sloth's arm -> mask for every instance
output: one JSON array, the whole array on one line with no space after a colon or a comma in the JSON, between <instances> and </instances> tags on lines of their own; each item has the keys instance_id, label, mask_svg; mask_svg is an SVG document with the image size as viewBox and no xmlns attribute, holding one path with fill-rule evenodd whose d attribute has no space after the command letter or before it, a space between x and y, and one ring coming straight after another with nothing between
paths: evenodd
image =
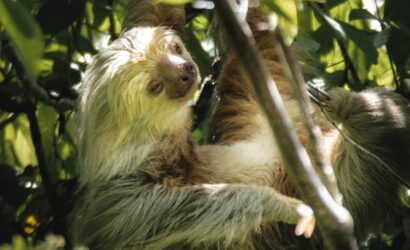
<instances>
[{"instance_id":1,"label":"sloth's arm","mask_svg":"<svg viewBox=\"0 0 410 250\"><path fill-rule=\"evenodd\" d=\"M156 184L139 185L138 181L121 179L94 186L83 197L83 212L80 217L75 218L77 227L73 229L77 237L81 238L80 242L97 247L102 246L106 247L110 244L124 244L120 246L111 247L123 247L133 245L149 246L150 240L155 241L155 246L160 248L161 245L168 246L180 242L196 244L221 240L228 242L232 240L239 240L250 232L259 228L261 223L272 221L282 221L288 223L296 223L301 216L297 213L303 213L303 205L300 201L282 195L270 188L244 185L236 185L216 184L175 187L166 187Z\"/></svg>"}]
</instances>

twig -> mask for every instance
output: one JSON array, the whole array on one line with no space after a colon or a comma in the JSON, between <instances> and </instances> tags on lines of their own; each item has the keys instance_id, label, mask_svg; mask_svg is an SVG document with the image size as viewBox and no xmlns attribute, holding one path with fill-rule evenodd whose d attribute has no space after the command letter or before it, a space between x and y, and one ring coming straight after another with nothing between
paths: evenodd
<instances>
[{"instance_id":1,"label":"twig","mask_svg":"<svg viewBox=\"0 0 410 250\"><path fill-rule=\"evenodd\" d=\"M321 139L323 136L319 128L312 118L309 112L311 108L308 95L307 95L304 78L295 56L285 43L282 34L277 28L273 33L277 46L276 46L281 64L289 83L293 88L295 96L303 117L304 124L309 134L311 145L311 150L313 155L313 159L321 171L317 172L320 178L335 200L341 205L342 197L337 187L336 180L333 170L329 162L325 161L323 155L319 149L322 144Z\"/></svg>"},{"instance_id":2,"label":"twig","mask_svg":"<svg viewBox=\"0 0 410 250\"><path fill-rule=\"evenodd\" d=\"M290 119L284 110L284 105L273 80L263 62L261 55L254 46L255 42L252 36L251 31L247 23L238 21L228 1L214 1L217 13L234 50L235 50L245 72L250 79L251 87L255 92L257 99L268 118L271 127L277 141L284 160L291 174L297 182L295 184L299 191L308 203L314 208L319 226L324 237L324 242L328 249L357 249L356 241L353 232L353 226L352 219L348 211L334 201L315 172L307 154L290 125Z\"/></svg>"},{"instance_id":3,"label":"twig","mask_svg":"<svg viewBox=\"0 0 410 250\"><path fill-rule=\"evenodd\" d=\"M356 69L349 55L345 45L343 41L340 39L336 37L336 41L340 49L345 62L345 66L348 72L349 70L351 74L354 82L352 83L354 84L349 84L349 87L352 87L357 88L357 86L361 86L361 82ZM348 84L350 82L347 74L346 79L348 80Z\"/></svg>"},{"instance_id":4,"label":"twig","mask_svg":"<svg viewBox=\"0 0 410 250\"><path fill-rule=\"evenodd\" d=\"M113 8L114 8L113 4L113 0L108 0L108 4L110 5L111 11L109 17L110 26L109 29L111 37L113 40L117 38L118 38L118 36L115 27L115 21Z\"/></svg>"},{"instance_id":5,"label":"twig","mask_svg":"<svg viewBox=\"0 0 410 250\"><path fill-rule=\"evenodd\" d=\"M26 113L30 124L30 130L33 143L38 163L41 179L42 177L42 182L46 191L47 196L50 203L50 206L54 215L55 209L57 204L57 195L48 171L44 155L44 150L43 150L41 134L36 115L35 116L36 106L34 102Z\"/></svg>"},{"instance_id":6,"label":"twig","mask_svg":"<svg viewBox=\"0 0 410 250\"><path fill-rule=\"evenodd\" d=\"M94 39L92 34L91 25L90 17L87 10L86 12L85 10L84 17L85 15L86 29L88 38L91 44L94 45Z\"/></svg>"},{"instance_id":7,"label":"twig","mask_svg":"<svg viewBox=\"0 0 410 250\"><path fill-rule=\"evenodd\" d=\"M4 121L0 122L0 130L1 130L10 123L14 121L18 116L20 114L16 113L11 113Z\"/></svg>"},{"instance_id":8,"label":"twig","mask_svg":"<svg viewBox=\"0 0 410 250\"><path fill-rule=\"evenodd\" d=\"M5 54L8 58L13 64L15 71L16 69L17 76L23 84L36 98L44 103L53 107L59 112L63 112L67 110L74 109L75 105L75 100L70 99L66 98L62 98L59 100L54 100L49 97L47 91L40 86L34 82L21 61L16 50L8 38L4 35L2 35L1 38L3 42L3 49Z\"/></svg>"}]
</instances>

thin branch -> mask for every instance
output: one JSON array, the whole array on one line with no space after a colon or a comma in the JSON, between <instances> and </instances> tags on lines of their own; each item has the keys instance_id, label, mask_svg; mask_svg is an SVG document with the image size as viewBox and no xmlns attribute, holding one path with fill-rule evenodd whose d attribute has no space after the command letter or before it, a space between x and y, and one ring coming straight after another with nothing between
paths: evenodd
<instances>
[{"instance_id":1,"label":"thin branch","mask_svg":"<svg viewBox=\"0 0 410 250\"><path fill-rule=\"evenodd\" d=\"M110 26L109 29L111 37L113 40L117 38L118 38L117 32L116 31L115 22L114 13L113 8L114 10L113 1L114 0L108 0L108 4L110 5L111 11L109 17Z\"/></svg>"},{"instance_id":2,"label":"thin branch","mask_svg":"<svg viewBox=\"0 0 410 250\"><path fill-rule=\"evenodd\" d=\"M321 171L317 172L320 178L335 200L341 205L342 197L337 187L336 180L333 170L329 162L325 161L323 155L319 149L322 144L321 139L323 136L320 129L313 120L310 114L311 107L306 89L306 84L301 69L298 65L296 57L285 43L281 33L278 29L272 33L277 45L276 47L282 67L288 80L293 89L295 96L303 117L304 124L309 134L313 159Z\"/></svg>"},{"instance_id":3,"label":"thin branch","mask_svg":"<svg viewBox=\"0 0 410 250\"><path fill-rule=\"evenodd\" d=\"M11 113L4 121L0 122L0 130L1 130L6 126L12 122L18 117L19 113Z\"/></svg>"},{"instance_id":4,"label":"thin branch","mask_svg":"<svg viewBox=\"0 0 410 250\"><path fill-rule=\"evenodd\" d=\"M37 118L35 113L36 109L35 103L33 103L30 108L26 113L30 124L30 130L33 143L38 163L38 165L43 184L53 213L55 216L55 209L57 204L57 195L52 181L49 174L46 163L44 153L42 142L41 134Z\"/></svg>"},{"instance_id":5,"label":"thin branch","mask_svg":"<svg viewBox=\"0 0 410 250\"><path fill-rule=\"evenodd\" d=\"M85 15L86 29L88 38L91 44L94 45L94 39L92 33L91 26L91 22L90 17L87 10L86 12L85 10L84 17Z\"/></svg>"},{"instance_id":6,"label":"thin branch","mask_svg":"<svg viewBox=\"0 0 410 250\"><path fill-rule=\"evenodd\" d=\"M76 105L74 100L66 98L62 98L59 100L55 100L50 98L46 90L34 82L29 74L26 70L23 64L18 55L18 53L15 48L11 43L9 39L3 34L1 38L3 42L3 48L4 52L7 57L12 63L17 74L17 76L23 84L36 98L44 103L53 107L60 113L74 108Z\"/></svg>"},{"instance_id":7,"label":"thin branch","mask_svg":"<svg viewBox=\"0 0 410 250\"><path fill-rule=\"evenodd\" d=\"M290 173L294 178L296 186L304 199L313 207L319 226L324 237L324 242L328 249L357 249L356 241L353 232L353 226L352 219L348 211L334 201L329 193L315 172L306 150L302 146L295 133L291 128L290 119L285 111L283 102L274 82L263 62L261 55L254 46L255 42L250 29L246 22L242 22L238 21L228 1L214 1L217 13L234 50L235 50L244 70L250 79L251 87L255 92L257 99L268 118L272 130L277 141L285 163L288 168Z\"/></svg>"},{"instance_id":8,"label":"thin branch","mask_svg":"<svg viewBox=\"0 0 410 250\"><path fill-rule=\"evenodd\" d=\"M340 49L345 62L345 66L348 72L349 71L350 72L353 80L353 85L351 84L348 85L351 87L357 88L357 86L361 86L361 82L356 69L349 55L346 47L343 41L340 39L336 37L336 41ZM346 76L348 81L349 82L350 82L348 76Z\"/></svg>"}]
</instances>

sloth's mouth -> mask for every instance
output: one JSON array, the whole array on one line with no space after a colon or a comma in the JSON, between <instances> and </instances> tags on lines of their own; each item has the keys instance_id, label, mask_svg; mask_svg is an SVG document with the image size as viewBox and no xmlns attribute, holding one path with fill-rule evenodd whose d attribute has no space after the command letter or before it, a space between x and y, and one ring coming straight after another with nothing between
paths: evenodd
<instances>
[{"instance_id":1,"label":"sloth's mouth","mask_svg":"<svg viewBox=\"0 0 410 250\"><path fill-rule=\"evenodd\" d=\"M167 75L168 80L166 85L166 90L167 94L170 99L177 99L192 95L198 83L199 77L197 66L191 62L186 62L180 65L177 70L173 71L174 75Z\"/></svg>"},{"instance_id":2,"label":"sloth's mouth","mask_svg":"<svg viewBox=\"0 0 410 250\"><path fill-rule=\"evenodd\" d=\"M170 99L177 99L187 97L187 96L191 96L196 88L198 80L198 76L196 74L195 77L191 77L190 80L180 79L170 84L169 92L168 90L167 93Z\"/></svg>"}]
</instances>

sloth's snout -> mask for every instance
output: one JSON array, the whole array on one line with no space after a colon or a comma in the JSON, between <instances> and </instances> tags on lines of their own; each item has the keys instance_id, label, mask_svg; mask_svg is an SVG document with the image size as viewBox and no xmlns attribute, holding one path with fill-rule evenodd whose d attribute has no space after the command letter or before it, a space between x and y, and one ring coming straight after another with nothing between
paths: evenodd
<instances>
[{"instance_id":1,"label":"sloth's snout","mask_svg":"<svg viewBox=\"0 0 410 250\"><path fill-rule=\"evenodd\" d=\"M164 80L166 84L166 91L169 97L172 99L184 97L192 93L192 89L196 86L199 76L197 67L195 63L182 57L170 54L167 54L160 59L158 70L159 74Z\"/></svg>"},{"instance_id":2,"label":"sloth's snout","mask_svg":"<svg viewBox=\"0 0 410 250\"><path fill-rule=\"evenodd\" d=\"M197 71L196 66L194 63L190 62L184 62L178 67L182 68L180 70L181 73L180 74L179 80L180 78L181 83L189 85L193 84L196 80L197 76Z\"/></svg>"}]
</instances>

